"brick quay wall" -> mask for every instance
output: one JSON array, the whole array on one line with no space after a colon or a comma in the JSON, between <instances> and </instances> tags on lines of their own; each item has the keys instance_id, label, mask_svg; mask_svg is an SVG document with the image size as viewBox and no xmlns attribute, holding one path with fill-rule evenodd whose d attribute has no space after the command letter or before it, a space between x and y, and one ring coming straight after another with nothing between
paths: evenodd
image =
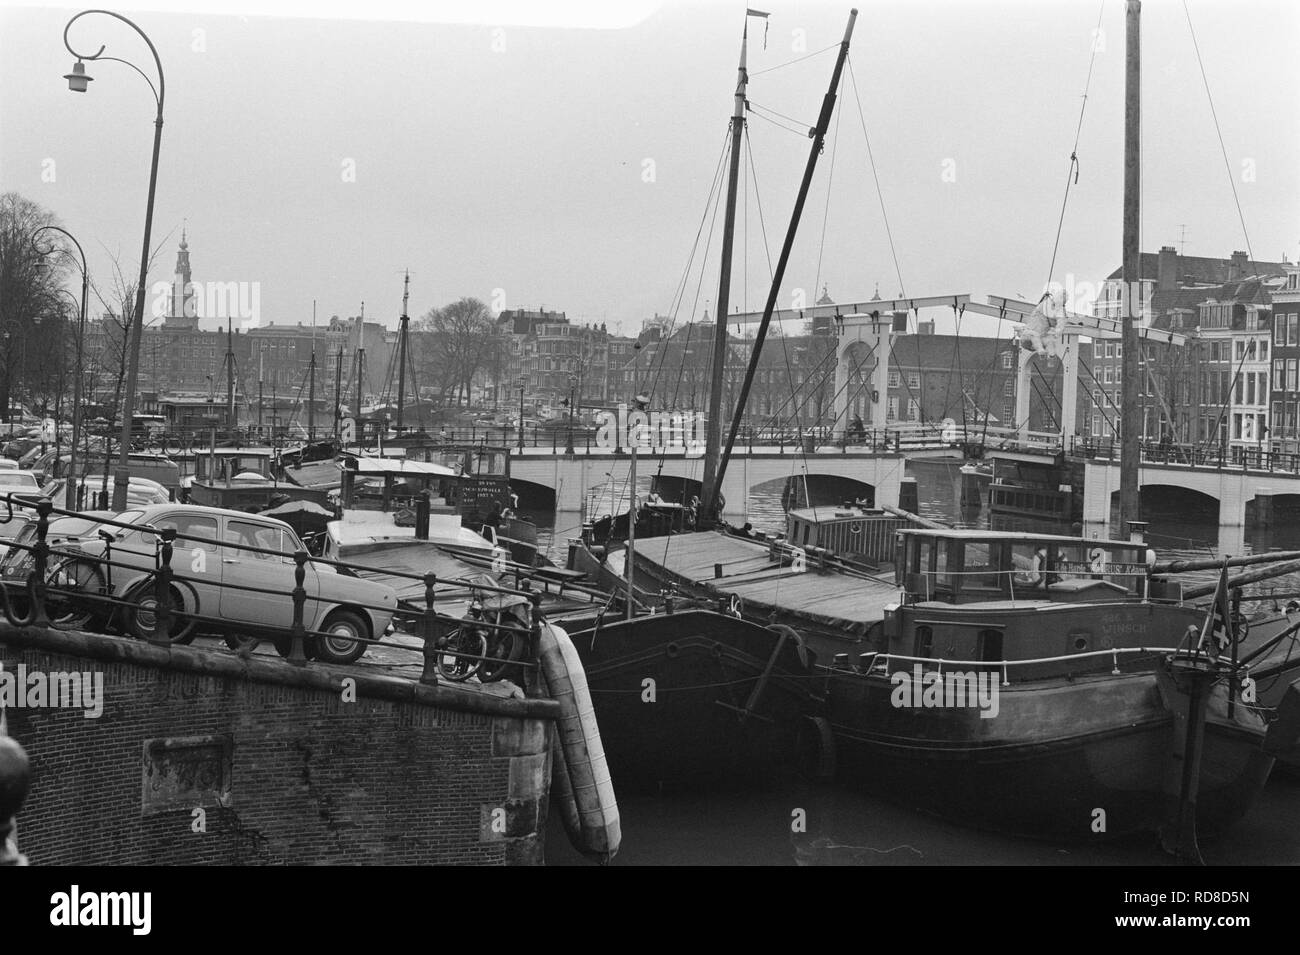
<instances>
[{"instance_id":1,"label":"brick quay wall","mask_svg":"<svg viewBox=\"0 0 1300 955\"><path fill-rule=\"evenodd\" d=\"M226 864L542 864L554 723L559 706L547 699L512 699L448 685L429 686L368 667L296 667L276 657L243 657L199 648L157 646L117 637L0 624L0 689L10 733L25 747L32 763L31 791L17 817L18 846L33 865ZM62 675L82 674L87 686L76 688ZM67 688L84 692L76 701L62 698ZM95 683L101 686L96 717L93 704Z\"/></svg>"}]
</instances>

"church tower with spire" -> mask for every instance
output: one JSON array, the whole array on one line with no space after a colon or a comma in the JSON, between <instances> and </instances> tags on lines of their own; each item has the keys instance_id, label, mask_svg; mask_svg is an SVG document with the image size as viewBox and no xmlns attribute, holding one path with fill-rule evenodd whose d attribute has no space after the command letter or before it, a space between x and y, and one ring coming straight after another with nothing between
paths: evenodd
<instances>
[{"instance_id":1,"label":"church tower with spire","mask_svg":"<svg viewBox=\"0 0 1300 955\"><path fill-rule=\"evenodd\" d=\"M191 270L186 231L183 227L172 286L171 307L164 323L173 327L197 328L198 322L197 308L191 278Z\"/></svg>"}]
</instances>

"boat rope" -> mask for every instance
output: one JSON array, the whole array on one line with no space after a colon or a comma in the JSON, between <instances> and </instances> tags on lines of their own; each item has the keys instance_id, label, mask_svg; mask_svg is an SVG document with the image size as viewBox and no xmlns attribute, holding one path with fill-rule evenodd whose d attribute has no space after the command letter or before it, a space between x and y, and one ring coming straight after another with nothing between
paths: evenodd
<instances>
[{"instance_id":1,"label":"boat rope","mask_svg":"<svg viewBox=\"0 0 1300 955\"><path fill-rule=\"evenodd\" d=\"M789 132L802 138L806 138L806 131L787 125L757 111L752 111L754 116L763 120L785 131Z\"/></svg>"},{"instance_id":2,"label":"boat rope","mask_svg":"<svg viewBox=\"0 0 1300 955\"><path fill-rule=\"evenodd\" d=\"M1183 7L1203 82L1226 170L1243 233L1249 263L1253 262L1253 258L1248 231L1235 183L1234 173L1226 153L1226 149L1202 58L1200 53L1195 30L1190 15L1186 0L1183 0Z\"/></svg>"},{"instance_id":3,"label":"boat rope","mask_svg":"<svg viewBox=\"0 0 1300 955\"><path fill-rule=\"evenodd\" d=\"M746 99L745 104L747 111L757 111L757 115L769 114L790 123L795 124L792 131L798 132L802 136L807 138L807 131L815 127L816 123L808 123L787 115L765 106Z\"/></svg>"},{"instance_id":4,"label":"boat rope","mask_svg":"<svg viewBox=\"0 0 1300 955\"><path fill-rule=\"evenodd\" d=\"M1090 401L1101 413L1107 424L1113 432L1119 432L1117 423L1121 417L1119 408L1111 397L1110 392L1106 391L1087 362L1080 356L1079 365L1089 376L1098 387L1097 392L1089 388L1088 396ZM1096 396L1099 392L1115 412L1114 419L1107 413L1106 408L1099 403Z\"/></svg>"},{"instance_id":5,"label":"boat rope","mask_svg":"<svg viewBox=\"0 0 1300 955\"><path fill-rule=\"evenodd\" d=\"M836 111L835 126L831 142L832 148L829 160L826 194L814 282L812 288L812 293L815 297L820 286L826 233L829 217L829 211L832 193L840 123L843 115L843 110ZM841 96L845 79L841 77L840 86Z\"/></svg>"},{"instance_id":6,"label":"boat rope","mask_svg":"<svg viewBox=\"0 0 1300 955\"><path fill-rule=\"evenodd\" d=\"M1100 42L1102 18L1106 3L1102 0L1095 29L1087 75L1085 80L1074 142L1067 171L1066 182L1051 258L1046 288L1051 288L1054 276L1054 272L1071 186L1078 183L1079 165L1077 156L1081 133L1096 56L1101 46Z\"/></svg>"},{"instance_id":7,"label":"boat rope","mask_svg":"<svg viewBox=\"0 0 1300 955\"><path fill-rule=\"evenodd\" d=\"M838 42L824 48L788 61L757 71L748 73L749 79L804 61L833 50L838 50L841 44Z\"/></svg>"},{"instance_id":8,"label":"boat rope","mask_svg":"<svg viewBox=\"0 0 1300 955\"><path fill-rule=\"evenodd\" d=\"M752 145L747 128L745 134L745 145L749 173L748 180L752 182L766 262L769 274L768 281L772 280L774 273L770 251L770 245L766 229L759 190L757 173L753 155ZM778 327L782 332L780 339L787 383L790 388L792 398L798 390L789 354L789 344L782 325L778 322ZM796 406L793 415L796 431L801 437L804 432L800 406ZM798 450L806 468L806 446L800 441Z\"/></svg>"},{"instance_id":9,"label":"boat rope","mask_svg":"<svg viewBox=\"0 0 1300 955\"><path fill-rule=\"evenodd\" d=\"M857 87L851 57L846 60L850 84L853 91L865 140L878 200L880 206L886 234L900 289L900 295L905 297L906 293L895 245L885 205L871 146L863 109Z\"/></svg>"},{"instance_id":10,"label":"boat rope","mask_svg":"<svg viewBox=\"0 0 1300 955\"><path fill-rule=\"evenodd\" d=\"M1219 442L1218 433L1225 419L1232 393L1241 376L1244 363L1252 354L1251 350L1243 348L1242 357L1238 360L1235 372L1227 382L1219 400L1219 412L1213 427L1207 435L1204 444L1206 449ZM1197 450L1201 450L1202 444L1198 441L1196 446ZM1226 441L1222 442L1226 446Z\"/></svg>"}]
</instances>

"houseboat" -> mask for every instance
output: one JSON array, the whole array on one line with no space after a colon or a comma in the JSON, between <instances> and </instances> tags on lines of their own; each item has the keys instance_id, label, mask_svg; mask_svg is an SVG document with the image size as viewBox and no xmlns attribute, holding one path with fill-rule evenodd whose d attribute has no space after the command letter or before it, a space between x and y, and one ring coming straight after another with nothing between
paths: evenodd
<instances>
[{"instance_id":1,"label":"houseboat","mask_svg":"<svg viewBox=\"0 0 1300 955\"><path fill-rule=\"evenodd\" d=\"M838 748L840 777L915 808L973 827L1032 837L1091 839L1173 827L1171 805L1194 806L1197 832L1218 833L1247 811L1267 778L1274 759L1264 748L1266 724L1258 709L1240 700L1243 671L1218 652L1204 612L1181 601L1178 587L1149 576L1154 557L1140 542L960 530L901 530L895 571L898 594L856 658L840 657L824 670L827 710ZM1200 765L1197 787L1188 794L1181 768L1194 758Z\"/></svg>"}]
</instances>

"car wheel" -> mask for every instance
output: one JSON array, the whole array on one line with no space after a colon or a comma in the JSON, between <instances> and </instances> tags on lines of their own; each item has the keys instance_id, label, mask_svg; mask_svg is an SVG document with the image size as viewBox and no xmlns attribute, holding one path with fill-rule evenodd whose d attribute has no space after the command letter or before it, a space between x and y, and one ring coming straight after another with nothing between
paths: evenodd
<instances>
[{"instance_id":1,"label":"car wheel","mask_svg":"<svg viewBox=\"0 0 1300 955\"><path fill-rule=\"evenodd\" d=\"M331 613L320 629L327 635L315 637L316 651L316 659L329 663L344 664L354 662L365 653L369 645L366 641L370 636L370 629L360 616L350 611L339 610Z\"/></svg>"},{"instance_id":2,"label":"car wheel","mask_svg":"<svg viewBox=\"0 0 1300 955\"><path fill-rule=\"evenodd\" d=\"M143 640L152 640L156 625L157 602L152 582L147 582L134 590L129 598L132 605L126 608L126 630L132 635ZM168 642L177 645L190 644L196 636L194 621L182 612L185 605L181 592L175 587L171 587L172 620Z\"/></svg>"}]
</instances>

